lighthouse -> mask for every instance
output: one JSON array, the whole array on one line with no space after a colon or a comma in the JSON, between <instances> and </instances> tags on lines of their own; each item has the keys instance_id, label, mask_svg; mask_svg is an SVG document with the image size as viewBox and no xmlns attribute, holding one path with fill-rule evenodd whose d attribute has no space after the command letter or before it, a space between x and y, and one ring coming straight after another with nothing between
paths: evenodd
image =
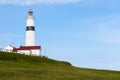
<instances>
[{"instance_id":1,"label":"lighthouse","mask_svg":"<svg viewBox=\"0 0 120 80\"><path fill-rule=\"evenodd\" d=\"M35 19L33 15L33 11L30 9L28 12L28 14L26 20L26 35L25 46L20 46L19 48L15 48L14 46L13 51L14 52L16 52L22 54L31 55L36 56L40 56L41 48L41 46L36 46L35 43L35 32L34 19Z\"/></svg>"},{"instance_id":2,"label":"lighthouse","mask_svg":"<svg viewBox=\"0 0 120 80\"><path fill-rule=\"evenodd\" d=\"M26 21L26 41L25 45L28 46L35 46L35 33L34 20L35 19L33 15L33 11L31 9L28 11L28 15Z\"/></svg>"}]
</instances>

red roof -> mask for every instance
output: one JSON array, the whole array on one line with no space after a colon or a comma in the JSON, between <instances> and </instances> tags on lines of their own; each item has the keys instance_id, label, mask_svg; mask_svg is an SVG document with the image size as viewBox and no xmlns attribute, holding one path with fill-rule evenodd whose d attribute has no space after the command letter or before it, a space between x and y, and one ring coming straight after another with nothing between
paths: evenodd
<instances>
[{"instance_id":1,"label":"red roof","mask_svg":"<svg viewBox=\"0 0 120 80\"><path fill-rule=\"evenodd\" d=\"M32 50L37 49L41 49L41 46L19 46L21 47L17 48L14 47L13 51L22 50Z\"/></svg>"}]
</instances>

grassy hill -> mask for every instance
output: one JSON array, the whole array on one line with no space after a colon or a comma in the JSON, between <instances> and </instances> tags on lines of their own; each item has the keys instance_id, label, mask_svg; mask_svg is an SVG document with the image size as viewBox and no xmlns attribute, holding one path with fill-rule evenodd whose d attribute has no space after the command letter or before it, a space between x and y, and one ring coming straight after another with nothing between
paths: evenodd
<instances>
[{"instance_id":1,"label":"grassy hill","mask_svg":"<svg viewBox=\"0 0 120 80\"><path fill-rule=\"evenodd\" d=\"M73 67L70 63L66 62L58 61L50 59L43 57L36 57L30 56L14 53L12 53L0 52L0 80L120 80L120 72L114 71L101 70L89 69L79 68Z\"/></svg>"}]
</instances>

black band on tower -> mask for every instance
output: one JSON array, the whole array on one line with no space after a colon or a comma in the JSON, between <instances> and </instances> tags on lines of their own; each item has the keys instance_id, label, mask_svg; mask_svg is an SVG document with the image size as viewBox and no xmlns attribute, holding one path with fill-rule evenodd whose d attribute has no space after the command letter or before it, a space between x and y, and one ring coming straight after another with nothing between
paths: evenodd
<instances>
[{"instance_id":1,"label":"black band on tower","mask_svg":"<svg viewBox=\"0 0 120 80\"><path fill-rule=\"evenodd\" d=\"M33 30L31 31L35 31L35 27L33 26L27 26L26 29L26 31Z\"/></svg>"}]
</instances>

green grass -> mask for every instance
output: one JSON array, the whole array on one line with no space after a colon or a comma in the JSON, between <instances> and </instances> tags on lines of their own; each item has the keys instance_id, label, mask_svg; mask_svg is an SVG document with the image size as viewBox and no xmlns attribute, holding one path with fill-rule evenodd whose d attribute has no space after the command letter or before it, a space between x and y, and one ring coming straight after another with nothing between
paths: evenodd
<instances>
[{"instance_id":1,"label":"green grass","mask_svg":"<svg viewBox=\"0 0 120 80\"><path fill-rule=\"evenodd\" d=\"M61 61L58 61L46 58L47 57L40 57L30 56L14 53L0 52L0 80L120 80L120 72L116 71L99 70L91 69L79 68L73 67L70 63Z\"/></svg>"}]
</instances>

